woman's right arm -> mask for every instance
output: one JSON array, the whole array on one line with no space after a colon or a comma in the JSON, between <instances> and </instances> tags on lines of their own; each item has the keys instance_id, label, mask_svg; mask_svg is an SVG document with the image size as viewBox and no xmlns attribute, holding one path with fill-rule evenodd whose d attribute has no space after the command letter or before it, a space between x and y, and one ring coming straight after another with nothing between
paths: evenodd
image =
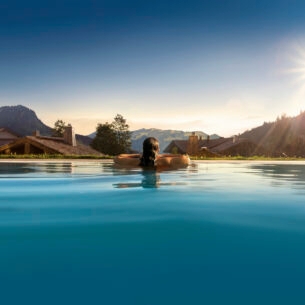
<instances>
[{"instance_id":1,"label":"woman's right arm","mask_svg":"<svg viewBox=\"0 0 305 305\"><path fill-rule=\"evenodd\" d=\"M170 167L174 168L185 167L189 165L190 163L190 159L188 155L170 154L162 154L158 156L157 163L157 167Z\"/></svg>"}]
</instances>

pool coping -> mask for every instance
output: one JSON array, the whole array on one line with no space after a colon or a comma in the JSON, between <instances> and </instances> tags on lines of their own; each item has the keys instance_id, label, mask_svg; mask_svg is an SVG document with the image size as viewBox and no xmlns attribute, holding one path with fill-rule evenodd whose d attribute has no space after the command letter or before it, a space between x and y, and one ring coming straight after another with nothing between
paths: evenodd
<instances>
[{"instance_id":1,"label":"pool coping","mask_svg":"<svg viewBox=\"0 0 305 305\"><path fill-rule=\"evenodd\" d=\"M87 163L108 163L114 160L110 159L73 159L69 158L65 159L17 159L19 158L13 159L6 159L2 158L4 159L0 159L0 163L64 163L68 162ZM214 163L212 164L219 163L236 163L234 164L243 163L253 163L276 164L305 164L305 160L193 160L192 159L191 164L203 164Z\"/></svg>"}]
</instances>

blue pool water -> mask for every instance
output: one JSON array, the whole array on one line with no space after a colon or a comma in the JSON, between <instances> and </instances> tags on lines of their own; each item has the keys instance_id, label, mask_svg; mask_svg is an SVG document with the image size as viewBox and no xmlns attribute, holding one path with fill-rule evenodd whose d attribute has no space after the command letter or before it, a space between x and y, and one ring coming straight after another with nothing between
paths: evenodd
<instances>
[{"instance_id":1,"label":"blue pool water","mask_svg":"<svg viewBox=\"0 0 305 305\"><path fill-rule=\"evenodd\" d=\"M0 292L1 304L141 304L305 304L305 163L211 162L198 162L185 169L160 172L115 168L110 161L78 162L0 163Z\"/></svg>"}]
</instances>

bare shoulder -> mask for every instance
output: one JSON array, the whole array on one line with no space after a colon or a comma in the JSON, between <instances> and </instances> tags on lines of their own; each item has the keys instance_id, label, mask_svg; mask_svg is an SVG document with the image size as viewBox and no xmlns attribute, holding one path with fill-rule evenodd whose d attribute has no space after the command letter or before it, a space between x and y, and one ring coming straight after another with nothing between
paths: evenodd
<instances>
[{"instance_id":1,"label":"bare shoulder","mask_svg":"<svg viewBox=\"0 0 305 305\"><path fill-rule=\"evenodd\" d=\"M157 165L158 166L178 167L182 167L187 166L190 164L190 159L188 155L184 155L168 154L162 154L158 156Z\"/></svg>"},{"instance_id":2,"label":"bare shoulder","mask_svg":"<svg viewBox=\"0 0 305 305\"><path fill-rule=\"evenodd\" d=\"M129 166L138 166L139 164L140 154L120 154L114 158L114 163L118 165Z\"/></svg>"}]
</instances>

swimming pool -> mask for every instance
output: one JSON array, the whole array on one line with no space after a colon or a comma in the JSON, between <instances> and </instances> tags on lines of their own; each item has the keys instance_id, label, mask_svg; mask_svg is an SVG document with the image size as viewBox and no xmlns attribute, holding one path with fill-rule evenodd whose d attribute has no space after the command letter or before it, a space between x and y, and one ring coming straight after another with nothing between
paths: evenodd
<instances>
[{"instance_id":1,"label":"swimming pool","mask_svg":"<svg viewBox=\"0 0 305 305\"><path fill-rule=\"evenodd\" d=\"M160 172L115 168L111 161L24 162L8 163L1 161L0 166L0 287L2 304L271 304L304 304L305 254L305 162L196 162L186 169Z\"/></svg>"}]
</instances>

